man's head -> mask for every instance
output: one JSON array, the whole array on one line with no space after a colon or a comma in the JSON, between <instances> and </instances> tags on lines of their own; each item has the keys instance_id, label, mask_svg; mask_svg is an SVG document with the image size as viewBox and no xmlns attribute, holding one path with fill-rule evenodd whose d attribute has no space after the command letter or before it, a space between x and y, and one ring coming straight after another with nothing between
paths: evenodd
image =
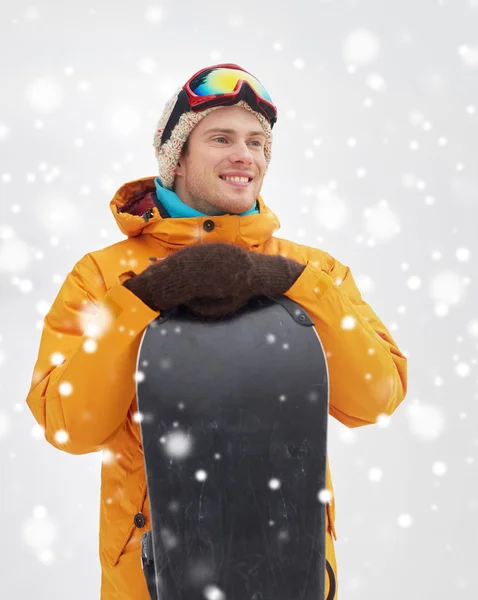
<instances>
[{"instance_id":1,"label":"man's head","mask_svg":"<svg viewBox=\"0 0 478 600\"><path fill-rule=\"evenodd\" d=\"M187 146L178 163L174 185L174 190L183 202L199 211L209 215L226 213L239 214L252 208L261 189L266 169L265 144L266 136L256 117L241 106L229 106L213 112L203 119L192 131L187 140Z\"/></svg>"},{"instance_id":2,"label":"man's head","mask_svg":"<svg viewBox=\"0 0 478 600\"><path fill-rule=\"evenodd\" d=\"M166 189L174 189L183 202L206 214L212 215L226 213L238 214L252 208L261 189L264 176L271 158L272 128L269 118L271 110L275 110L267 93L253 77L234 65L222 65L226 67L235 67L240 71L227 68L222 74L212 68L202 71L193 78L170 99L158 124L154 142L161 183ZM188 103L185 88L192 81L198 83L214 99L203 109L197 105L194 111ZM222 77L221 85L231 85L229 97L237 95L227 106L217 104L215 99L219 94L214 87ZM225 177L234 175L248 177L248 183L226 181ZM235 83L239 79L250 80L252 85ZM268 101L265 109L258 89ZM272 125L275 121L276 114L272 114Z\"/></svg>"}]
</instances>

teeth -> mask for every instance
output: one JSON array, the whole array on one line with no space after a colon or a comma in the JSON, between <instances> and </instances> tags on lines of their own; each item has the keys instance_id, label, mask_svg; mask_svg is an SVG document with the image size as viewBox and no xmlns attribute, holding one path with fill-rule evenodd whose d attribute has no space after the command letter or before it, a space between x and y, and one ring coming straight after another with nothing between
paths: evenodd
<instances>
[{"instance_id":1,"label":"teeth","mask_svg":"<svg viewBox=\"0 0 478 600\"><path fill-rule=\"evenodd\" d=\"M231 181L241 183L246 183L250 180L249 179L248 177L223 177L223 179L227 181Z\"/></svg>"}]
</instances>

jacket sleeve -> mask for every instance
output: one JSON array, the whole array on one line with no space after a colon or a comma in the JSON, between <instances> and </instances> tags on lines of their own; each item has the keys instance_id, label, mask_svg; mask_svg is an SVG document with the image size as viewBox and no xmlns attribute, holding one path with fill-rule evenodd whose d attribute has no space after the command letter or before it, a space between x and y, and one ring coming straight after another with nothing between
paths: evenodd
<instances>
[{"instance_id":1,"label":"jacket sleeve","mask_svg":"<svg viewBox=\"0 0 478 600\"><path fill-rule=\"evenodd\" d=\"M158 315L118 282L107 290L99 269L91 255L86 255L75 266L66 278L44 321L39 351L26 401L36 420L44 430L46 440L55 447L71 454L83 454L100 450L122 427L135 394L135 378L137 354L144 329Z\"/></svg>"},{"instance_id":2,"label":"jacket sleeve","mask_svg":"<svg viewBox=\"0 0 478 600\"><path fill-rule=\"evenodd\" d=\"M332 258L327 271L316 268L310 260L301 275L285 295L301 305L313 320L326 353L330 385L329 413L350 428L375 423L380 414L391 415L405 397L407 388L407 360L383 324L367 303L363 301L349 269Z\"/></svg>"}]
</instances>

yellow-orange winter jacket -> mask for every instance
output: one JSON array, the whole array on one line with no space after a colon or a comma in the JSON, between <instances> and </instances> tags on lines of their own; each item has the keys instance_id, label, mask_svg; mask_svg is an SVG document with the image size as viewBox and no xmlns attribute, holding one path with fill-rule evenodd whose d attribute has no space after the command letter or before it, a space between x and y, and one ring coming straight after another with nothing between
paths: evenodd
<instances>
[{"instance_id":1,"label":"yellow-orange winter jacket","mask_svg":"<svg viewBox=\"0 0 478 600\"><path fill-rule=\"evenodd\" d=\"M150 265L150 257L163 258L187 245L214 242L232 243L254 252L284 255L305 265L305 270L285 295L301 305L313 319L327 356L330 385L330 414L346 426L354 427L375 423L380 414L390 415L405 397L407 382L407 361L387 330L368 304L363 301L349 269L324 251L272 236L281 226L275 214L258 198L259 214L177 218L170 218L151 201L155 186L153 177L127 183L119 189L109 205L120 229L127 238L106 248L86 254L69 273L46 317L27 402L36 420L44 429L46 441L59 449L74 455L102 451L99 553L101 565L101 600L145 600L149 598L140 560L140 542L142 533L150 528L150 514L135 394L136 358L143 331L158 315L121 284L131 271L139 273ZM334 548L335 528L335 501L327 462L327 487L332 493L332 501L327 506L327 599L337 598L336 564ZM355 327L342 327L342 320L348 316L355 320Z\"/></svg>"}]
</instances>

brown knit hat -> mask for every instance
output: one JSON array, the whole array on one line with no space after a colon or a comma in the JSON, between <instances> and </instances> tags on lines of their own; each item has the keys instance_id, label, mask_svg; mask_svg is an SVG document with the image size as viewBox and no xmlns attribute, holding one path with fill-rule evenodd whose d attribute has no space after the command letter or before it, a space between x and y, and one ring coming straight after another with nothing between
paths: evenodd
<instances>
[{"instance_id":1,"label":"brown knit hat","mask_svg":"<svg viewBox=\"0 0 478 600\"><path fill-rule=\"evenodd\" d=\"M191 110L182 114L177 124L172 131L171 136L165 143L161 145L161 137L164 129L175 106L180 92L182 88L179 88L174 95L167 103L157 126L153 143L158 164L159 177L163 186L168 189L172 189L174 185L175 169L181 156L182 149L190 133L199 122L213 111L223 107L212 107L196 112ZM271 159L272 131L269 122L262 114L254 110L245 100L241 100L234 106L241 106L256 116L259 121L266 136L265 146L266 172Z\"/></svg>"}]
</instances>

